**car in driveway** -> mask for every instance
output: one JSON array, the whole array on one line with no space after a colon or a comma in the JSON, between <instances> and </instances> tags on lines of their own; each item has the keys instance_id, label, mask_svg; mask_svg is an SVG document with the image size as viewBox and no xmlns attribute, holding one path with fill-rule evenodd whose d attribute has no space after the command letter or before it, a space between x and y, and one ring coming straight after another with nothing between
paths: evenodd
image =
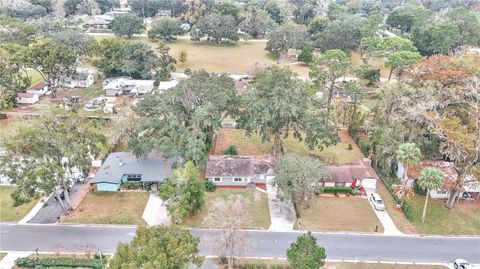
<instances>
[{"instance_id":1,"label":"car in driveway","mask_svg":"<svg viewBox=\"0 0 480 269\"><path fill-rule=\"evenodd\" d=\"M456 259L454 263L454 268L457 269L473 269L474 267L470 263L463 259Z\"/></svg>"},{"instance_id":2,"label":"car in driveway","mask_svg":"<svg viewBox=\"0 0 480 269\"><path fill-rule=\"evenodd\" d=\"M383 201L378 193L372 193L369 198L369 199L373 205L376 210L383 211L385 210L385 206Z\"/></svg>"}]
</instances>

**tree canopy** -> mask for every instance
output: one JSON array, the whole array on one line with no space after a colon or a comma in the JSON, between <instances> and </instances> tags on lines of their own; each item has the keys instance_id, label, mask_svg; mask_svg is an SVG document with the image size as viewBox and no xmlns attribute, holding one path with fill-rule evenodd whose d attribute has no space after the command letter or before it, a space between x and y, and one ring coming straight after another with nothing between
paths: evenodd
<instances>
[{"instance_id":1,"label":"tree canopy","mask_svg":"<svg viewBox=\"0 0 480 269\"><path fill-rule=\"evenodd\" d=\"M159 197L166 201L168 210L175 223L178 223L187 217L196 213L201 209L205 202L204 200L205 182L201 177L199 171L191 161L188 161L185 166L174 170L173 174L165 183L161 185L159 192Z\"/></svg>"},{"instance_id":2,"label":"tree canopy","mask_svg":"<svg viewBox=\"0 0 480 269\"><path fill-rule=\"evenodd\" d=\"M315 237L314 237L310 231L302 235L297 238L296 242L292 243L287 252L287 258L288 262L292 265L294 269L318 269L324 265L326 256L324 248L318 245Z\"/></svg>"},{"instance_id":3,"label":"tree canopy","mask_svg":"<svg viewBox=\"0 0 480 269\"><path fill-rule=\"evenodd\" d=\"M295 26L289 24L278 27L270 33L266 48L266 50L277 55L286 52L290 49L302 49L306 40L306 36L305 27Z\"/></svg>"},{"instance_id":4,"label":"tree canopy","mask_svg":"<svg viewBox=\"0 0 480 269\"><path fill-rule=\"evenodd\" d=\"M237 108L237 103L233 80L224 74L210 74L205 71L197 71L192 73L188 79L180 81L176 87L162 93L148 96L135 107L136 115L142 118L136 129L131 135L129 141L129 146L137 156L143 156L155 148L163 153L165 157L170 158L178 157L184 160L191 160L198 164L206 163L206 154L213 140L213 136L220 127L222 116L226 113L233 113Z\"/></svg>"},{"instance_id":5,"label":"tree canopy","mask_svg":"<svg viewBox=\"0 0 480 269\"><path fill-rule=\"evenodd\" d=\"M125 36L131 38L134 34L138 34L144 27L143 20L139 17L133 14L128 13L116 15L110 24L110 27L116 36Z\"/></svg>"},{"instance_id":6,"label":"tree canopy","mask_svg":"<svg viewBox=\"0 0 480 269\"><path fill-rule=\"evenodd\" d=\"M200 239L195 237L186 229L176 226L155 226L149 227L141 226L137 228L136 235L130 243L119 243L115 254L109 264L109 268L113 269L128 268L140 268L151 269L155 268L176 269L183 268L191 263L199 267L203 264L205 258L199 255L199 243Z\"/></svg>"},{"instance_id":7,"label":"tree canopy","mask_svg":"<svg viewBox=\"0 0 480 269\"><path fill-rule=\"evenodd\" d=\"M318 184L321 179L328 176L328 172L324 164L320 161L311 157L292 154L287 154L277 162L275 169L275 181L278 187L280 198L292 201L298 214L302 203L309 205L311 198L318 189Z\"/></svg>"},{"instance_id":8,"label":"tree canopy","mask_svg":"<svg viewBox=\"0 0 480 269\"><path fill-rule=\"evenodd\" d=\"M182 26L181 20L177 18L167 17L162 17L152 23L151 28L148 32L148 37L151 39L160 38L167 41L174 40L178 35L182 35L185 31Z\"/></svg>"},{"instance_id":9,"label":"tree canopy","mask_svg":"<svg viewBox=\"0 0 480 269\"><path fill-rule=\"evenodd\" d=\"M207 36L207 38L219 43L223 40L238 41L239 38L237 32L237 28L235 19L231 16L213 13L200 18L190 32L193 37L197 39Z\"/></svg>"},{"instance_id":10,"label":"tree canopy","mask_svg":"<svg viewBox=\"0 0 480 269\"><path fill-rule=\"evenodd\" d=\"M245 129L247 133L257 132L263 141L269 141L273 138L273 144L272 154L275 156L279 151L283 151L282 137L285 138L292 134L296 139L304 142L310 149L321 148L337 143L336 128L329 123L328 116L324 111L312 109L312 101L308 94L308 90L302 82L294 77L297 76L288 68L276 66L272 66L259 71L255 76L250 86L242 96L242 110L238 121L239 127Z\"/></svg>"}]
</instances>

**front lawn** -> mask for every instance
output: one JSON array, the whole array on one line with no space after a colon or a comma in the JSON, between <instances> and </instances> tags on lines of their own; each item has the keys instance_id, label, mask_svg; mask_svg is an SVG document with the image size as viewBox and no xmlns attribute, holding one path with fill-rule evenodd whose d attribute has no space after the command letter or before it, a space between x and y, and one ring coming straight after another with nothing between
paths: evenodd
<instances>
[{"instance_id":1,"label":"front lawn","mask_svg":"<svg viewBox=\"0 0 480 269\"><path fill-rule=\"evenodd\" d=\"M418 233L425 234L458 235L480 235L480 201L472 202L466 202L456 203L453 209L448 209L444 206L446 201L442 199L438 200L430 199L428 202L428 206L426 216L425 223L421 223L421 219L425 198L426 197L420 195L416 195L412 198L408 199L407 203L411 208L411 223L415 226Z\"/></svg>"},{"instance_id":2,"label":"front lawn","mask_svg":"<svg viewBox=\"0 0 480 269\"><path fill-rule=\"evenodd\" d=\"M34 199L29 203L25 204L15 207L13 205L14 201L11 197L11 193L15 192L16 187L12 186L0 186L0 221L18 221L22 219L34 206L38 202L39 198Z\"/></svg>"},{"instance_id":3,"label":"front lawn","mask_svg":"<svg viewBox=\"0 0 480 269\"><path fill-rule=\"evenodd\" d=\"M211 154L217 155L221 155L226 148L231 145L235 145L239 155L269 155L273 146L273 142L269 141L262 143L261 139L257 134L252 134L250 137L245 135L245 131L240 129L222 128L219 132L213 148ZM317 149L310 151L306 145L300 142L291 135L287 138L283 140L284 147L288 153L293 153L301 155L307 155L310 153L323 157L331 162L340 163L347 163L357 161L362 159L363 155L359 148L351 141L344 139L342 130L340 133L342 138L341 142L336 145L321 150ZM349 148L349 144L353 145L350 151Z\"/></svg>"},{"instance_id":4,"label":"front lawn","mask_svg":"<svg viewBox=\"0 0 480 269\"><path fill-rule=\"evenodd\" d=\"M181 224L186 227L203 228L217 228L208 223L207 219L207 215L211 207L216 203L226 201L231 196L236 195L240 195L245 199L249 213L250 213L251 217L250 221L242 228L249 229L268 229L271 223L270 218L267 195L253 189L219 189L213 192L205 192L205 203L204 207L200 212L186 220Z\"/></svg>"},{"instance_id":5,"label":"front lawn","mask_svg":"<svg viewBox=\"0 0 480 269\"><path fill-rule=\"evenodd\" d=\"M361 263L363 262L356 263L352 263L344 262L342 263L328 263L322 268L329 269L391 269L443 269L447 269L447 266L437 265L418 265L396 264L391 264L369 263Z\"/></svg>"},{"instance_id":6,"label":"front lawn","mask_svg":"<svg viewBox=\"0 0 480 269\"><path fill-rule=\"evenodd\" d=\"M87 194L76 210L72 212L67 216L62 219L62 223L80 223L103 224L134 224L139 225L145 223L142 217L143 212L149 197L149 192L102 192L94 191Z\"/></svg>"},{"instance_id":7,"label":"front lawn","mask_svg":"<svg viewBox=\"0 0 480 269\"><path fill-rule=\"evenodd\" d=\"M295 229L317 231L340 231L363 232L373 232L377 224L379 227L378 232L383 232L383 227L366 199L359 197L345 197L339 198L331 197L319 197L313 199L312 204L309 209L301 209L300 213L301 217L297 221L295 225Z\"/></svg>"}]
</instances>

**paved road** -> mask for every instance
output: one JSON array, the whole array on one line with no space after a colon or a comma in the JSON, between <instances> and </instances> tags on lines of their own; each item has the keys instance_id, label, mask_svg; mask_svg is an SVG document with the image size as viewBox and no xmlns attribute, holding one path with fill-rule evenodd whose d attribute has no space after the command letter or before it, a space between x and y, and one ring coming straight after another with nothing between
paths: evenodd
<instances>
[{"instance_id":1,"label":"paved road","mask_svg":"<svg viewBox=\"0 0 480 269\"><path fill-rule=\"evenodd\" d=\"M364 261L430 262L441 263L451 262L456 258L461 257L475 263L480 263L480 237L471 238L465 237L429 237L391 236L364 234L314 233L319 243L325 247L329 259L358 259ZM127 242L133 238L135 227L80 226L60 225L32 225L0 224L0 251L31 251L38 247L40 251L81 251L85 246L90 245L106 253L114 253L118 242ZM280 258L285 257L285 252L288 247L297 237L300 233L294 232L245 231L248 245L238 252L238 256ZM218 231L210 230L193 229L192 233L201 238L201 255L219 255L218 237Z\"/></svg>"}]
</instances>

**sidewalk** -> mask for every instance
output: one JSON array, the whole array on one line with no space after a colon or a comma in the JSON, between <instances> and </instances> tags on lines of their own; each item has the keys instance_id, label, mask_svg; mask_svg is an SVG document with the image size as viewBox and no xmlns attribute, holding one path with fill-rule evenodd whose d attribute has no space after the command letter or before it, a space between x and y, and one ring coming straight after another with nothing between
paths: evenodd
<instances>
[{"instance_id":1,"label":"sidewalk","mask_svg":"<svg viewBox=\"0 0 480 269\"><path fill-rule=\"evenodd\" d=\"M283 201L278 198L277 193L277 188L274 184L274 178L267 178L267 191L271 221L271 225L268 231L292 231L296 220L296 214L293 205L291 201Z\"/></svg>"},{"instance_id":2,"label":"sidewalk","mask_svg":"<svg viewBox=\"0 0 480 269\"><path fill-rule=\"evenodd\" d=\"M0 261L0 269L9 269L15 266L15 261L16 259L22 257L26 257L33 253L31 252L22 252L18 251L20 252L8 252L6 256Z\"/></svg>"}]
</instances>

